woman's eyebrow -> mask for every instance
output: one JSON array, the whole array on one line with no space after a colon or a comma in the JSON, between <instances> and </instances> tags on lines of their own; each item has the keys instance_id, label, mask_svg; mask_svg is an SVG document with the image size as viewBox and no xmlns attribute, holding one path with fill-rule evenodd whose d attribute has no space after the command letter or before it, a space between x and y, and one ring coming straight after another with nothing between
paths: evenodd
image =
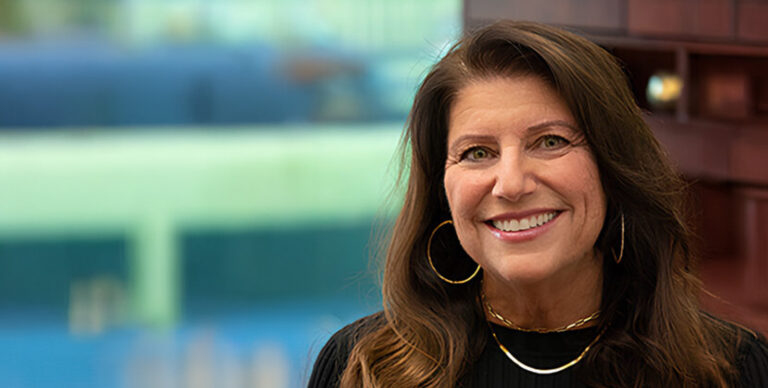
<instances>
[{"instance_id":1,"label":"woman's eyebrow","mask_svg":"<svg viewBox=\"0 0 768 388\"><path fill-rule=\"evenodd\" d=\"M565 127L571 130L575 133L581 132L574 125L566 121L562 120L552 120L548 121L545 121L541 123L536 124L527 128L527 132L532 133L542 132L541 131L547 128L558 126Z\"/></svg>"}]
</instances>

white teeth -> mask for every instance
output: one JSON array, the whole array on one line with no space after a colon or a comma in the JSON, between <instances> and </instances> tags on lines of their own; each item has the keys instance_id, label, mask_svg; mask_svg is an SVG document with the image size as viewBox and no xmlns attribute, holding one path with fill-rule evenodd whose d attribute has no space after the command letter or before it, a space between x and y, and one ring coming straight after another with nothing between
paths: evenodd
<instances>
[{"instance_id":1,"label":"white teeth","mask_svg":"<svg viewBox=\"0 0 768 388\"><path fill-rule=\"evenodd\" d=\"M514 219L506 220L493 220L492 223L494 227L503 231L512 232L530 229L536 227L543 225L555 218L556 212L549 212L551 213L542 214L519 220Z\"/></svg>"}]
</instances>

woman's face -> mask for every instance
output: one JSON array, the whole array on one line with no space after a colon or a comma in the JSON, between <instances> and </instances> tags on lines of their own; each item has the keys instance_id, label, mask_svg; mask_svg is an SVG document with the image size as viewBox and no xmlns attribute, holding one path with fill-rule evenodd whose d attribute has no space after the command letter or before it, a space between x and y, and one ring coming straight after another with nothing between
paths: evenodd
<instances>
[{"instance_id":1,"label":"woman's face","mask_svg":"<svg viewBox=\"0 0 768 388\"><path fill-rule=\"evenodd\" d=\"M606 209L606 201L594 158L565 103L549 85L537 77L522 76L510 78L492 78L471 83L460 90L450 111L444 184L454 223L460 242L468 254L483 267L487 275L500 280L532 283L547 279L567 280L571 276L577 276L585 265L595 265L594 245L602 227Z\"/></svg>"}]
</instances>

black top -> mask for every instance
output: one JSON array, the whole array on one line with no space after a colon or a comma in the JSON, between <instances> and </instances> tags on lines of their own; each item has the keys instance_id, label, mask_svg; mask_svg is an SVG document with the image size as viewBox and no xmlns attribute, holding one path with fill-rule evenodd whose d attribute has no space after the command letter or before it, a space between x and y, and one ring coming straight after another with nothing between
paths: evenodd
<instances>
[{"instance_id":1,"label":"black top","mask_svg":"<svg viewBox=\"0 0 768 388\"><path fill-rule=\"evenodd\" d=\"M556 333L543 334L517 331L493 324L492 328L503 345L519 360L532 367L542 369L553 368L564 364L576 358L597 334L596 329L592 328ZM586 387L576 379L572 368L549 375L540 375L523 370L508 359L491 336L489 331L485 349L479 358L469 369L460 381L460 386L469 387L526 387L533 388L566 387L579 388ZM308 386L310 388L321 388L338 387L339 378L345 367L347 358L354 343L354 335L364 326L377 319L367 317L345 327L334 334L318 355ZM740 388L768 387L768 343L765 338L745 332L736 362L740 375Z\"/></svg>"}]
</instances>

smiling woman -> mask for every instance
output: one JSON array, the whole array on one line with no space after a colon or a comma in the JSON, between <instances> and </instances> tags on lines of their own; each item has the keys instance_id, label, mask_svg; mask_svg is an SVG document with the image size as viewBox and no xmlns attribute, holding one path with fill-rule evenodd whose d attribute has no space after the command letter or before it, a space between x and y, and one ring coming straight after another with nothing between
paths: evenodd
<instances>
[{"instance_id":1,"label":"smiling woman","mask_svg":"<svg viewBox=\"0 0 768 388\"><path fill-rule=\"evenodd\" d=\"M458 93L449 117L448 146L444 183L451 214L462 246L483 268L487 297L497 306L519 311L511 314L520 325L535 327L558 326L599 308L601 266L593 246L604 223L606 202L595 161L564 102L543 80L531 75L474 82ZM584 291L593 295L588 301L579 296ZM505 298L512 292L517 293L517 299ZM570 282L572 287L559 287ZM574 289L584 288L579 294Z\"/></svg>"},{"instance_id":2,"label":"smiling woman","mask_svg":"<svg viewBox=\"0 0 768 388\"><path fill-rule=\"evenodd\" d=\"M608 53L585 39L559 29L532 23L501 22L468 34L429 72L415 98L407 134L411 164L404 204L392 233L386 257L383 288L384 311L347 326L332 337L318 357L309 387L697 387L768 386L768 347L762 337L701 312L697 299L699 283L692 270L695 263L685 216L684 185L639 113L620 67Z\"/></svg>"}]
</instances>

